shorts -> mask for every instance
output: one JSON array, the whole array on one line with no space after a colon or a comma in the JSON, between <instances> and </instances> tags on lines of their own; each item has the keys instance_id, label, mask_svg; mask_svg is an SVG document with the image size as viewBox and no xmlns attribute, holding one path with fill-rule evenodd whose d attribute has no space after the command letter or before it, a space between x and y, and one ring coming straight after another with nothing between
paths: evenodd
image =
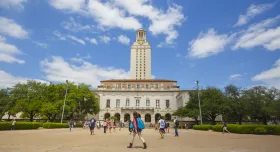
<instances>
[{"instance_id":1,"label":"shorts","mask_svg":"<svg viewBox=\"0 0 280 152\"><path fill-rule=\"evenodd\" d=\"M161 128L158 130L163 131L164 131L165 128Z\"/></svg>"},{"instance_id":2,"label":"shorts","mask_svg":"<svg viewBox=\"0 0 280 152\"><path fill-rule=\"evenodd\" d=\"M140 132L140 134L142 130L138 128L137 131L138 132ZM132 131L136 133L136 131L133 127L132 130Z\"/></svg>"}]
</instances>

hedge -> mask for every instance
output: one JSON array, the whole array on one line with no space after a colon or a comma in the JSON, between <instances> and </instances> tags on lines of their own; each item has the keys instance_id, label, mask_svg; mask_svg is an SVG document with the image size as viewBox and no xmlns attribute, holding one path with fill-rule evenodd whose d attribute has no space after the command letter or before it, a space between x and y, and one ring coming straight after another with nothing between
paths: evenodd
<instances>
[{"instance_id":1,"label":"hedge","mask_svg":"<svg viewBox=\"0 0 280 152\"><path fill-rule=\"evenodd\" d=\"M24 130L33 129L37 129L42 126L41 125L39 122L16 122L15 129L16 130ZM12 122L0 122L0 130L11 130L12 126Z\"/></svg>"},{"instance_id":2,"label":"hedge","mask_svg":"<svg viewBox=\"0 0 280 152\"><path fill-rule=\"evenodd\" d=\"M46 122L48 123L43 123L43 128L47 129L60 128L68 128L69 127L68 123L56 123Z\"/></svg>"},{"instance_id":3,"label":"hedge","mask_svg":"<svg viewBox=\"0 0 280 152\"><path fill-rule=\"evenodd\" d=\"M232 124L228 124L227 127L228 130L233 133L248 134L265 134L280 135L280 126L278 125L259 125L255 124L249 125L245 124L245 125ZM194 124L193 129L198 130L211 130L219 132L222 132L222 125L220 124L218 125L195 125Z\"/></svg>"}]
</instances>

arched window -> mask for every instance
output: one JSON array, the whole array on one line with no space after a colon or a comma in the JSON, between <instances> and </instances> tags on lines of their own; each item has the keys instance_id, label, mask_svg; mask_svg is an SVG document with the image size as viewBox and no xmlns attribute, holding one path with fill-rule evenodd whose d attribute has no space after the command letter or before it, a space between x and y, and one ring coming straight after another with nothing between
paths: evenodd
<instances>
[{"instance_id":1,"label":"arched window","mask_svg":"<svg viewBox=\"0 0 280 152\"><path fill-rule=\"evenodd\" d=\"M146 114L145 117L145 122L151 122L151 115L150 114Z\"/></svg>"}]
</instances>

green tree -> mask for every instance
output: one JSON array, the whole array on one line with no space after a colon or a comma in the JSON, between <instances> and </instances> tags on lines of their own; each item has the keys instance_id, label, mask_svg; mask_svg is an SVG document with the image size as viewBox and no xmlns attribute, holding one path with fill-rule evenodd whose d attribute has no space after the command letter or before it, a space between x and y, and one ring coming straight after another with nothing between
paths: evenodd
<instances>
[{"instance_id":1,"label":"green tree","mask_svg":"<svg viewBox=\"0 0 280 152\"><path fill-rule=\"evenodd\" d=\"M45 95L46 84L35 81L28 81L26 82L28 83L24 84L19 83L15 85L11 92L12 99L15 100L17 109L25 114L30 120L31 121L33 121L35 115L38 115L40 111L40 109L42 105L42 100L44 93Z\"/></svg>"},{"instance_id":2,"label":"green tree","mask_svg":"<svg viewBox=\"0 0 280 152\"><path fill-rule=\"evenodd\" d=\"M9 98L8 91L7 89L1 89L0 92L0 120L1 120L3 116L4 116L7 111L7 107L9 102Z\"/></svg>"},{"instance_id":3,"label":"green tree","mask_svg":"<svg viewBox=\"0 0 280 152\"><path fill-rule=\"evenodd\" d=\"M190 92L189 95L189 101L186 105L185 107L186 109L185 108L186 114L186 116L194 119L197 125L199 123L198 120L200 114L199 113L199 107L198 96L197 91L193 91L195 92Z\"/></svg>"},{"instance_id":4,"label":"green tree","mask_svg":"<svg viewBox=\"0 0 280 152\"><path fill-rule=\"evenodd\" d=\"M267 124L268 121L271 120L272 117L277 115L277 110L276 106L280 95L279 94L279 90L275 88L271 88L269 89L265 87L261 86L257 86L255 87L254 87L245 91L244 92L244 99L248 102L250 106L249 107L250 115L252 119L262 121L263 124Z\"/></svg>"},{"instance_id":5,"label":"green tree","mask_svg":"<svg viewBox=\"0 0 280 152\"><path fill-rule=\"evenodd\" d=\"M61 112L63 107L63 103L65 91L66 88L63 85L59 84L56 85L51 83L51 84L47 86L46 90L46 94L44 94L43 99L42 107L40 110L41 115L47 117L49 121L53 121L59 117L57 116L61 116Z\"/></svg>"},{"instance_id":6,"label":"green tree","mask_svg":"<svg viewBox=\"0 0 280 152\"><path fill-rule=\"evenodd\" d=\"M201 91L201 105L202 113L203 117L204 117L212 121L212 124L216 124L216 122L215 120L218 115L222 114L225 108L225 99L223 94L221 90L217 88L213 87L209 87Z\"/></svg>"},{"instance_id":7,"label":"green tree","mask_svg":"<svg viewBox=\"0 0 280 152\"><path fill-rule=\"evenodd\" d=\"M238 121L240 125L241 124L245 116L246 116L247 110L248 105L245 103L248 103L244 99L242 95L242 90L236 86L234 85L229 85L225 87L225 94L226 100L225 107L223 115L224 118L224 116L228 119L236 121Z\"/></svg>"}]
</instances>

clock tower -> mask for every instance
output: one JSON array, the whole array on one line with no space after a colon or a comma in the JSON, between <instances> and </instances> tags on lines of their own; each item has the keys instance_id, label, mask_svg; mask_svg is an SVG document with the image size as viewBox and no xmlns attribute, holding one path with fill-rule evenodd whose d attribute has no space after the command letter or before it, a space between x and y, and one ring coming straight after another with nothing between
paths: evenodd
<instances>
[{"instance_id":1,"label":"clock tower","mask_svg":"<svg viewBox=\"0 0 280 152\"><path fill-rule=\"evenodd\" d=\"M136 33L136 40L131 47L130 69L130 75L131 79L135 79L139 80L146 79L151 79L151 48L150 44L146 41L146 31L143 29L138 29Z\"/></svg>"}]
</instances>

